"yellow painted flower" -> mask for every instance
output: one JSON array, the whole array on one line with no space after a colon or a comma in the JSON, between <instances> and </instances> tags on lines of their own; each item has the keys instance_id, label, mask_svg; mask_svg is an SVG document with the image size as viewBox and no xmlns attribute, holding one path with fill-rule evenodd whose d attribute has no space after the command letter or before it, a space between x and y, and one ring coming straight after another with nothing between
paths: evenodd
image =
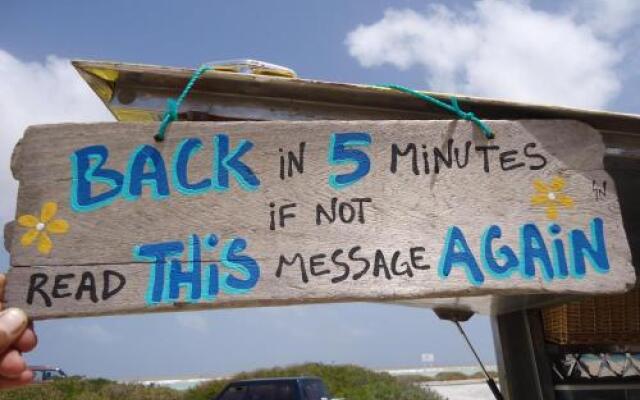
<instances>
[{"instance_id":1,"label":"yellow painted flower","mask_svg":"<svg viewBox=\"0 0 640 400\"><path fill-rule=\"evenodd\" d=\"M573 199L562 192L565 186L565 180L561 177L557 176L552 178L550 182L546 183L538 179L533 181L533 186L536 192L531 198L531 206L545 207L547 217L552 220L558 219L558 208L572 208L574 204Z\"/></svg>"},{"instance_id":2,"label":"yellow painted flower","mask_svg":"<svg viewBox=\"0 0 640 400\"><path fill-rule=\"evenodd\" d=\"M53 247L51 239L49 236L50 233L57 234L63 234L67 232L69 228L68 222L63 219L53 219L57 211L57 204L54 202L47 202L42 206L39 219L33 215L27 214L20 216L17 221L22 226L30 229L22 236L20 241L23 246L28 247L37 240L37 248L40 253L45 254L49 254Z\"/></svg>"}]
</instances>

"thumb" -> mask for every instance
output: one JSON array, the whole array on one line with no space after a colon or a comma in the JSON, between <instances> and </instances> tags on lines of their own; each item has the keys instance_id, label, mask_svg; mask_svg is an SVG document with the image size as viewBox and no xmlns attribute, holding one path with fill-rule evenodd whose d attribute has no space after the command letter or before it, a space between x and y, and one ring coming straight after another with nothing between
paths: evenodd
<instances>
[{"instance_id":1,"label":"thumb","mask_svg":"<svg viewBox=\"0 0 640 400\"><path fill-rule=\"evenodd\" d=\"M20 336L25 330L28 324L28 319L25 313L21 309L15 308L10 308L0 312L0 354L3 354Z\"/></svg>"}]
</instances>

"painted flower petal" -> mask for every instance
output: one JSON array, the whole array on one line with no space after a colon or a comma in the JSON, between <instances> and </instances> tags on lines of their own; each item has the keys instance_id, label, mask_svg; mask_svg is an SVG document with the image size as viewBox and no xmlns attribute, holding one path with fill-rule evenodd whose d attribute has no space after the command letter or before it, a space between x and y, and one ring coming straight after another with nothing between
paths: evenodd
<instances>
[{"instance_id":1,"label":"painted flower petal","mask_svg":"<svg viewBox=\"0 0 640 400\"><path fill-rule=\"evenodd\" d=\"M551 180L550 184L549 186L552 192L558 192L563 190L565 186L565 181L562 177L558 176L554 176Z\"/></svg>"},{"instance_id":2,"label":"painted flower petal","mask_svg":"<svg viewBox=\"0 0 640 400\"><path fill-rule=\"evenodd\" d=\"M69 225L67 221L62 219L56 219L58 220L54 220L47 224L47 231L51 233L62 234L66 233L69 229Z\"/></svg>"},{"instance_id":3,"label":"painted flower petal","mask_svg":"<svg viewBox=\"0 0 640 400\"><path fill-rule=\"evenodd\" d=\"M52 242L49 237L50 236L44 231L40 233L37 248L40 253L45 254L49 254L53 246Z\"/></svg>"},{"instance_id":4,"label":"painted flower petal","mask_svg":"<svg viewBox=\"0 0 640 400\"><path fill-rule=\"evenodd\" d=\"M38 237L39 233L36 229L30 229L24 234L23 234L20 240L21 244L26 247L31 245L37 237Z\"/></svg>"},{"instance_id":5,"label":"painted flower petal","mask_svg":"<svg viewBox=\"0 0 640 400\"><path fill-rule=\"evenodd\" d=\"M570 208L574 206L574 202L572 198L569 196L562 193L559 194L558 193L556 199L558 203L564 207Z\"/></svg>"},{"instance_id":6,"label":"painted flower petal","mask_svg":"<svg viewBox=\"0 0 640 400\"><path fill-rule=\"evenodd\" d=\"M548 218L552 220L553 220L557 219L558 215L557 207L554 205L549 205L546 209L546 213Z\"/></svg>"},{"instance_id":7,"label":"painted flower petal","mask_svg":"<svg viewBox=\"0 0 640 400\"><path fill-rule=\"evenodd\" d=\"M539 179L535 179L533 182L533 186L537 192L547 194L551 191L550 190L546 183Z\"/></svg>"},{"instance_id":8,"label":"painted flower petal","mask_svg":"<svg viewBox=\"0 0 640 400\"><path fill-rule=\"evenodd\" d=\"M29 214L26 214L21 216L17 220L20 226L31 228L35 228L39 221L35 216Z\"/></svg>"},{"instance_id":9,"label":"painted flower petal","mask_svg":"<svg viewBox=\"0 0 640 400\"><path fill-rule=\"evenodd\" d=\"M56 214L57 210L57 204L54 202L47 202L43 206L42 205L40 222L45 223L49 222L54 216Z\"/></svg>"},{"instance_id":10,"label":"painted flower petal","mask_svg":"<svg viewBox=\"0 0 640 400\"><path fill-rule=\"evenodd\" d=\"M534 206L546 205L549 201L548 195L543 193L537 193L531 196L531 204Z\"/></svg>"}]
</instances>

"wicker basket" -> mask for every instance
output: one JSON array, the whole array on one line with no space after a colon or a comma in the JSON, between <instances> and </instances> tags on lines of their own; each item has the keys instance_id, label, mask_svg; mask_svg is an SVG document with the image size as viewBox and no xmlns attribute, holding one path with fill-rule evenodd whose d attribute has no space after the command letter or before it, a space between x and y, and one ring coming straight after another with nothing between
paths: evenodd
<instances>
[{"instance_id":1,"label":"wicker basket","mask_svg":"<svg viewBox=\"0 0 640 400\"><path fill-rule=\"evenodd\" d=\"M640 290L636 288L631 291L622 295L602 296L587 298L580 301L549 307L542 310L545 337L548 342L564 345L599 345L640 344Z\"/></svg>"}]
</instances>

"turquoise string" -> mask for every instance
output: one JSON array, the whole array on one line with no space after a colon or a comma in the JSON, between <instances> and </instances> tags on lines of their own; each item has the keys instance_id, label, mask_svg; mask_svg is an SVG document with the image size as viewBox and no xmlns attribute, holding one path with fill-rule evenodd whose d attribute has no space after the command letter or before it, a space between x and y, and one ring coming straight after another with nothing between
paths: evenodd
<instances>
[{"instance_id":1,"label":"turquoise string","mask_svg":"<svg viewBox=\"0 0 640 400\"><path fill-rule=\"evenodd\" d=\"M442 108L456 115L458 118L472 122L482 131L486 138L493 139L496 137L489 126L488 126L472 112L466 112L460 109L457 98L452 96L450 100L452 104L448 104L436 98L400 85L388 84L390 85L379 85L377 86L396 90L406 93Z\"/></svg>"},{"instance_id":2,"label":"turquoise string","mask_svg":"<svg viewBox=\"0 0 640 400\"><path fill-rule=\"evenodd\" d=\"M163 141L164 139L166 130L172 121L177 120L179 110L186 97L202 74L208 70L212 69L212 66L202 65L196 70L178 98L177 100L172 98L168 99L165 111L163 115L163 118L157 132L154 136L155 141Z\"/></svg>"},{"instance_id":3,"label":"turquoise string","mask_svg":"<svg viewBox=\"0 0 640 400\"><path fill-rule=\"evenodd\" d=\"M433 97L400 85L390 84L386 85L377 85L380 87L388 88L406 93L442 108L454 114L461 119L473 122L483 133L489 139L493 139L495 136L490 128L472 112L466 112L460 109L457 98L452 96L450 100L452 104L448 104ZM155 141L163 141L165 136L166 130L172 121L177 120L179 110L186 97L202 74L211 69L211 66L201 65L194 73L180 95L177 100L172 98L168 99L165 111L157 132L154 136Z\"/></svg>"}]
</instances>

